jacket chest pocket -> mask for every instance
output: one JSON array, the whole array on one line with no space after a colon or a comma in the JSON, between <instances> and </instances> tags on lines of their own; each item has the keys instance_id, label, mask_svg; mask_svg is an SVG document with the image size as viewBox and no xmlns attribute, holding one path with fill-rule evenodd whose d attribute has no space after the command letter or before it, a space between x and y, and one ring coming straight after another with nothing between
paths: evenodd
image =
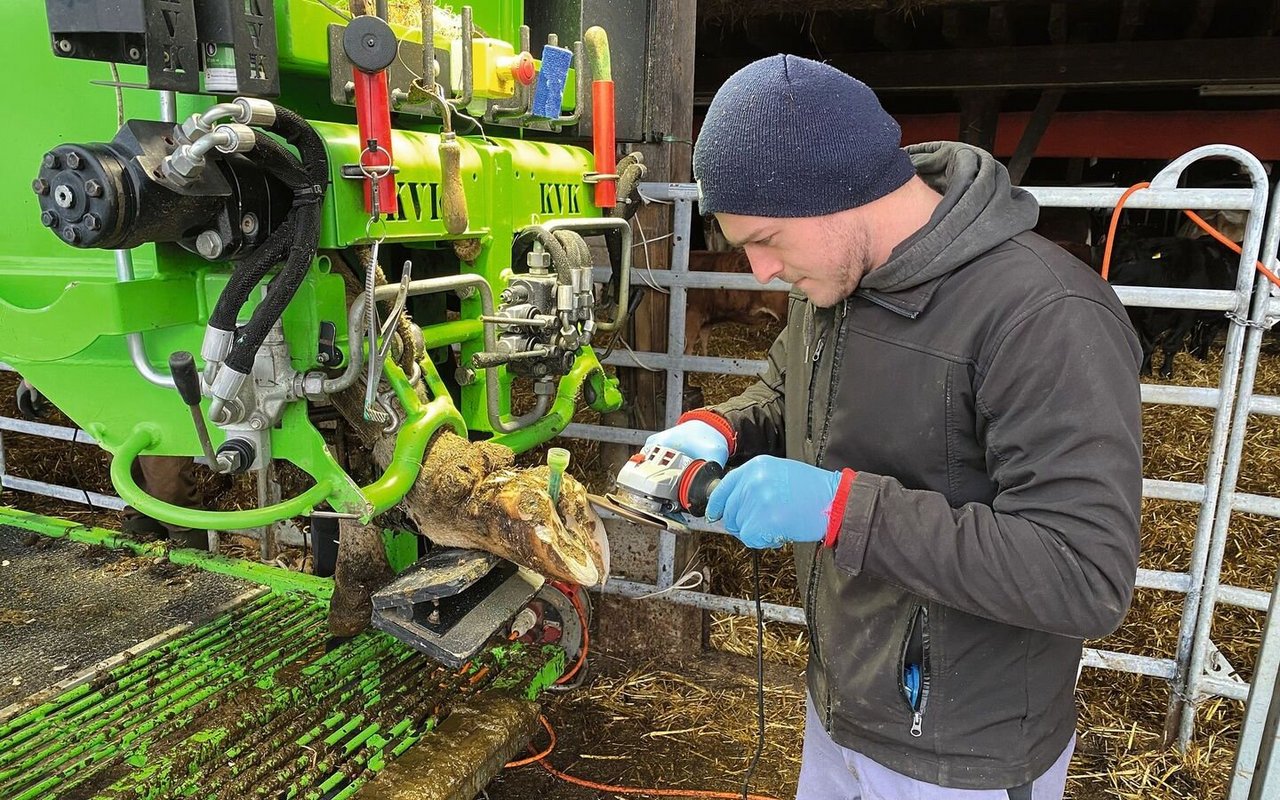
<instances>
[{"instance_id":1,"label":"jacket chest pocket","mask_svg":"<svg viewBox=\"0 0 1280 800\"><path fill-rule=\"evenodd\" d=\"M952 493L949 462L957 437L955 414L971 392L964 365L931 354L850 331L847 335L838 390L830 406L830 436L823 466L834 468L846 467L896 477L908 487Z\"/></svg>"}]
</instances>

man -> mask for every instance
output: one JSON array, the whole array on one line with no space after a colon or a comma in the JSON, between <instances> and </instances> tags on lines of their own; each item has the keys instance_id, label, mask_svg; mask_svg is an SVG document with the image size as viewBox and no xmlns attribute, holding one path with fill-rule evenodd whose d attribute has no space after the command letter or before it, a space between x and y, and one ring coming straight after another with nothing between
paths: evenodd
<instances>
[{"instance_id":1,"label":"man","mask_svg":"<svg viewBox=\"0 0 1280 800\"><path fill-rule=\"evenodd\" d=\"M688 413L679 425L650 438L698 457L737 464L710 498L707 514L752 548L795 543L799 585L810 633L809 705L798 794L799 799L1047 800L1061 797L1074 741L1074 686L1084 638L1103 637L1119 625L1131 600L1136 571L1141 482L1139 347L1122 305L1097 274L1033 232L1038 206L989 154L958 143L933 143L900 149L900 130L865 85L829 66L793 56L774 56L749 65L725 82L709 109L693 154L703 213L714 213L729 242L744 248L759 281L781 278L794 286L786 329L774 344L763 380L727 403Z\"/></svg>"}]
</instances>

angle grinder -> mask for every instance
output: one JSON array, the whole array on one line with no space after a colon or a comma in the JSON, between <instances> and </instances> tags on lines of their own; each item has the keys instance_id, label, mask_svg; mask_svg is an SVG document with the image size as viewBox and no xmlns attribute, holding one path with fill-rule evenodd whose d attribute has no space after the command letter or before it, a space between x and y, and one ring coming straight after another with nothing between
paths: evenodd
<instances>
[{"instance_id":1,"label":"angle grinder","mask_svg":"<svg viewBox=\"0 0 1280 800\"><path fill-rule=\"evenodd\" d=\"M659 445L651 445L632 456L620 471L616 479L614 491L603 496L592 495L588 498L593 504L631 522L683 533L689 532L689 528L685 513L700 517L705 514L708 498L723 477L724 469L717 463L692 457L677 450Z\"/></svg>"}]
</instances>

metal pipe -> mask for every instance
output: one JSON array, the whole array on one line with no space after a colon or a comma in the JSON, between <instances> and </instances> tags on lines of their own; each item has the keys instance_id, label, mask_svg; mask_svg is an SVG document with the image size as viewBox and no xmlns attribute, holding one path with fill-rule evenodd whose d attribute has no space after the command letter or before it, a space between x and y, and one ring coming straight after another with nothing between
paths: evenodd
<instances>
[{"instance_id":1,"label":"metal pipe","mask_svg":"<svg viewBox=\"0 0 1280 800\"><path fill-rule=\"evenodd\" d=\"M360 323L364 311L367 294L363 292L353 300L348 316L349 359L342 375L333 379L325 378L321 385L321 392L328 394L345 390L355 383L363 364L364 332ZM475 288L479 292L484 316L494 316L494 304L492 290L487 281L479 275L463 274L411 281L408 285L407 296ZM532 423L536 418L523 422L524 416L514 421L503 419L499 405L500 388L496 370L485 369L486 410L490 424L496 431L509 432ZM401 289L400 284L386 284L375 289L375 301L383 301L397 296ZM496 335L492 325L481 325L485 352L497 352ZM539 416L546 411L549 399L540 408Z\"/></svg>"},{"instance_id":2,"label":"metal pipe","mask_svg":"<svg viewBox=\"0 0 1280 800\"><path fill-rule=\"evenodd\" d=\"M173 91L159 91L160 113L161 122L176 123L176 93Z\"/></svg>"},{"instance_id":3,"label":"metal pipe","mask_svg":"<svg viewBox=\"0 0 1280 800\"><path fill-rule=\"evenodd\" d=\"M152 384L169 389L176 389L172 375L158 371L150 365L141 332L126 333L126 341L131 361L140 375ZM115 257L117 280L121 282L134 281L134 269L130 250L114 250Z\"/></svg>"},{"instance_id":4,"label":"metal pipe","mask_svg":"<svg viewBox=\"0 0 1280 800\"><path fill-rule=\"evenodd\" d=\"M1273 588L1267 613L1267 621L1255 666L1228 791L1227 800L1249 800L1263 795L1251 791L1258 768L1262 767L1264 780L1280 780L1280 766L1273 760L1280 751L1272 741L1270 749L1272 756L1265 764L1259 765L1259 755L1263 748L1268 726L1268 719L1273 713L1276 683L1280 675L1280 581L1280 572Z\"/></svg>"},{"instance_id":5,"label":"metal pipe","mask_svg":"<svg viewBox=\"0 0 1280 800\"><path fill-rule=\"evenodd\" d=\"M108 495L10 475L4 473L0 478L0 482L5 488L32 493L90 506L100 509L123 510L127 504L119 498Z\"/></svg>"},{"instance_id":6,"label":"metal pipe","mask_svg":"<svg viewBox=\"0 0 1280 800\"><path fill-rule=\"evenodd\" d=\"M621 237L621 256L619 266L619 291L617 316L611 321L597 321L597 329L606 332L617 330L626 321L626 310L628 306L632 267L632 233L629 221L615 217L602 217L600 218L588 218L556 219L542 223L541 227L552 232L559 230L570 230L583 234L603 234L610 231L617 231Z\"/></svg>"},{"instance_id":7,"label":"metal pipe","mask_svg":"<svg viewBox=\"0 0 1280 800\"><path fill-rule=\"evenodd\" d=\"M1205 481L1205 494L1192 553L1190 573L1192 591L1188 592L1179 633L1177 659L1180 669L1172 690L1169 716L1171 722L1180 715L1177 738L1181 749L1188 747L1194 731L1196 706L1201 688L1223 555L1225 551L1230 513L1230 500L1238 475L1248 410L1247 396L1252 392L1253 372L1250 363L1256 368L1258 337L1249 337L1254 345L1246 357L1244 350L1246 330L1255 330L1235 323L1229 329L1220 383L1222 401L1215 417ZM1153 187L1176 186L1183 170L1201 157L1222 156L1233 158L1248 170L1256 199L1250 211L1241 256L1243 265L1252 265L1258 260L1265 223L1273 232L1280 223L1280 204L1273 203L1268 214L1269 180L1261 163L1253 156L1239 148L1218 145L1198 148L1174 161L1152 180ZM1239 318L1251 317L1250 299L1255 283L1253 269L1239 269L1237 283L1240 306L1234 311ZM1273 242L1268 242L1268 264L1275 260ZM1244 387L1244 402L1236 402L1240 388ZM1241 376L1242 359L1247 375Z\"/></svg>"},{"instance_id":8,"label":"metal pipe","mask_svg":"<svg viewBox=\"0 0 1280 800\"><path fill-rule=\"evenodd\" d=\"M494 436L491 441L509 446L518 452L560 433L571 419L575 409L578 394L584 384L604 372L590 347L584 347L569 373L561 378L553 404L546 415L523 429Z\"/></svg>"},{"instance_id":9,"label":"metal pipe","mask_svg":"<svg viewBox=\"0 0 1280 800\"><path fill-rule=\"evenodd\" d=\"M434 11L435 4L433 0L420 0L420 21L423 50L422 57L422 88L432 95L436 96L435 87Z\"/></svg>"},{"instance_id":10,"label":"metal pipe","mask_svg":"<svg viewBox=\"0 0 1280 800\"><path fill-rule=\"evenodd\" d=\"M218 103L201 113L199 118L201 126L207 129L211 129L221 120L225 118L232 118L238 120L245 110L243 106L237 103Z\"/></svg>"},{"instance_id":11,"label":"metal pipe","mask_svg":"<svg viewBox=\"0 0 1280 800\"><path fill-rule=\"evenodd\" d=\"M362 291L353 301L348 313L348 362L339 378L325 378L322 385L323 393L330 394L342 391L354 385L364 363L364 351L365 332L362 324L367 294ZM478 275L465 274L435 278L414 280L409 283L407 295L412 296L464 289L479 289L484 314L493 316L494 308L492 290L487 281ZM375 291L375 301L390 300L397 296L401 287L399 283L379 286ZM482 326L485 351L496 351L496 337L491 326Z\"/></svg>"},{"instance_id":12,"label":"metal pipe","mask_svg":"<svg viewBox=\"0 0 1280 800\"><path fill-rule=\"evenodd\" d=\"M453 100L457 108L465 109L469 106L473 97L473 41L474 35L473 12L471 6L463 5L461 11L461 19L462 59L460 80L462 84L462 94Z\"/></svg>"}]
</instances>

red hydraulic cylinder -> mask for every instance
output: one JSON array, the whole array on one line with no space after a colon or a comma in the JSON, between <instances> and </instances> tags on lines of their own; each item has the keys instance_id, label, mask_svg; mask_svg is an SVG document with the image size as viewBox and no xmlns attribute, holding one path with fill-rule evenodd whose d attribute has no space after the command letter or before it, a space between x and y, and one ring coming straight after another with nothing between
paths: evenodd
<instances>
[{"instance_id":1,"label":"red hydraulic cylinder","mask_svg":"<svg viewBox=\"0 0 1280 800\"><path fill-rule=\"evenodd\" d=\"M593 118L593 147L595 159L595 172L602 176L615 174L616 168L615 100L614 84L612 80L596 80L592 82ZM613 209L616 203L616 178L600 179L595 185L595 205L607 211Z\"/></svg>"},{"instance_id":2,"label":"red hydraulic cylinder","mask_svg":"<svg viewBox=\"0 0 1280 800\"><path fill-rule=\"evenodd\" d=\"M390 97L386 70L370 74L354 68L353 76L357 121L361 141L367 149L360 154L360 165L365 168L388 167L386 174L377 179L379 214L385 214L398 212L395 176L389 169L392 163L392 146L390 112ZM365 180L364 193L366 211L372 214L374 210L373 189L374 179Z\"/></svg>"}]
</instances>

